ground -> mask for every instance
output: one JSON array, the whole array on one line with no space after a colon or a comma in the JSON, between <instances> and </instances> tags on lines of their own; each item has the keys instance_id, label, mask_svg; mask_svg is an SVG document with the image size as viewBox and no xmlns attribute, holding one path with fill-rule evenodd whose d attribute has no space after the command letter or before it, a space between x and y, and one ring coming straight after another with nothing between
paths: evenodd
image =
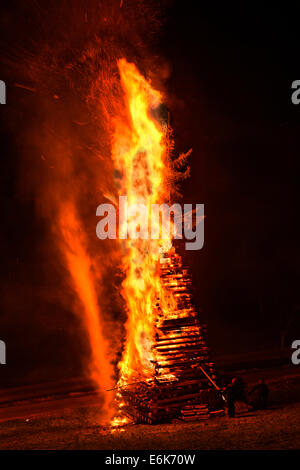
<instances>
[{"instance_id":1,"label":"ground","mask_svg":"<svg viewBox=\"0 0 300 470\"><path fill-rule=\"evenodd\" d=\"M77 394L61 399L46 399L30 403L24 402L0 407L0 449L7 449L131 449L151 449L155 450L190 449L300 449L300 372L290 367L265 371L271 391L271 399L270 408L263 411L249 412L243 405L239 405L236 418L220 417L204 421L185 423L181 421L162 425L131 425L122 430L114 431L99 425L99 409L95 396L87 394ZM245 377L254 379L261 371L244 372Z\"/></svg>"}]
</instances>

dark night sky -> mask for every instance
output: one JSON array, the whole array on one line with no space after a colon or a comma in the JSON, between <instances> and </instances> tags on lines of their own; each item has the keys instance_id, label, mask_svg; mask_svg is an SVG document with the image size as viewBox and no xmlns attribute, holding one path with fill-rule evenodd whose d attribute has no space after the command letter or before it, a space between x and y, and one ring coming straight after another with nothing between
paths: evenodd
<instances>
[{"instance_id":1,"label":"dark night sky","mask_svg":"<svg viewBox=\"0 0 300 470\"><path fill-rule=\"evenodd\" d=\"M191 179L184 184L183 197L190 202L204 202L206 210L205 248L193 256L193 273L200 303L211 327L210 336L215 348L222 351L275 347L280 329L299 302L299 164L299 140L300 109L291 103L290 83L298 77L297 53L299 42L296 14L287 7L256 8L243 5L238 8L208 6L180 9L178 5L164 35L164 48L172 65L171 88L179 102L172 114L177 143L184 148L192 147L194 151L191 160Z\"/></svg>"},{"instance_id":2,"label":"dark night sky","mask_svg":"<svg viewBox=\"0 0 300 470\"><path fill-rule=\"evenodd\" d=\"M189 255L197 297L209 326L209 340L215 353L224 354L278 347L281 330L292 311L300 305L299 284L300 279L299 166L300 107L291 103L291 82L300 78L298 54L300 46L298 16L295 10L286 6L277 7L211 6L195 2L174 1L168 9L161 36L154 48L169 65L171 73L166 85L169 95L171 116L177 151L185 151L192 147L191 178L182 185L183 202L205 203L205 247L200 251ZM30 108L30 96L24 99L24 91L11 86L8 80L8 105L0 107L1 137L0 199L1 215L1 290L0 337L9 344L15 383L28 381L75 375L74 343L79 327L71 312L57 306L56 301L43 294L49 287L41 272L46 247L40 242L47 227L35 216L34 201L19 194L18 150L22 144L22 120L36 118ZM28 99L28 113L18 110L18 102ZM5 125L7 113L15 117L15 124L8 129ZM18 25L18 2L14 2L2 15L2 21L15 5ZM291 339L299 339L299 323L296 320ZM24 305L24 316L16 306L20 298ZM55 321L48 320L55 309L60 311ZM6 70L2 69L0 79L7 79ZM57 370L63 356L65 368ZM45 319L43 329L37 317ZM36 373L41 364L45 373ZM12 368L4 378L11 379ZM65 327L71 323L73 327L72 332Z\"/></svg>"}]
</instances>

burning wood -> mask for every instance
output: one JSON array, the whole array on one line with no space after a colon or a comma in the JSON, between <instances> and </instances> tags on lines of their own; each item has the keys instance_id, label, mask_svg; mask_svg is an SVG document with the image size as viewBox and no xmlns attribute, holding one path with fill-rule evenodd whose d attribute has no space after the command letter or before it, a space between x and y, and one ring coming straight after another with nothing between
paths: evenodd
<instances>
[{"instance_id":1,"label":"burning wood","mask_svg":"<svg viewBox=\"0 0 300 470\"><path fill-rule=\"evenodd\" d=\"M199 316L192 303L191 295L187 291L187 302L189 306L188 310L177 306L176 312L170 311L170 318L166 317L162 319L158 316L156 323L155 340L152 347L154 357L155 373L151 379L129 386L124 386L119 390L124 404L121 411L131 419L137 422L154 423L169 421L175 418L181 418L187 421L195 419L207 419L211 412L221 411L223 406L220 396L203 370L207 370L212 378L212 382L215 377L213 365L210 361L204 335L207 328L200 321ZM181 257L173 251L164 256L161 270L164 274L162 278L165 285L171 285L173 273L178 271L181 266ZM183 275L180 282L185 283ZM178 318L172 318L175 312ZM187 335L190 328L192 335ZM159 302L155 307L159 307Z\"/></svg>"},{"instance_id":2,"label":"burning wood","mask_svg":"<svg viewBox=\"0 0 300 470\"><path fill-rule=\"evenodd\" d=\"M124 423L127 418L136 422L156 423L182 417L208 416L211 410L220 409L220 398L212 383L202 371L201 366L214 379L214 366L210 361L205 339L206 326L201 321L192 299L191 278L187 268L183 266L181 257L174 249L174 232L165 233L159 220L151 218L151 230L158 234L157 239L149 239L143 235L129 240L126 233L133 233L134 218L125 217L126 223L119 227L124 255L122 263L125 276L122 286L122 295L125 301L127 310L126 336L122 358L119 364L120 376L118 387L119 416L114 419L113 424ZM172 171L168 125L162 117L163 106L161 93L151 87L150 83L143 78L134 65L123 59L118 63L124 93L125 117L116 120L113 152L120 198L126 194L128 202L141 204L149 209L145 213L145 220L139 220L141 226L147 226L147 217L152 205L164 203L170 200L170 186L173 177Z\"/></svg>"}]
</instances>

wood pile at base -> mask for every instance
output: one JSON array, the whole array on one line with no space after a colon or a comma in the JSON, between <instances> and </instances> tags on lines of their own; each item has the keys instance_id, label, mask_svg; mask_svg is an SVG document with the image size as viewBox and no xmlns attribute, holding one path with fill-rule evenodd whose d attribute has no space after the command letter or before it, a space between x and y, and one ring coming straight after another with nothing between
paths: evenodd
<instances>
[{"instance_id":1,"label":"wood pile at base","mask_svg":"<svg viewBox=\"0 0 300 470\"><path fill-rule=\"evenodd\" d=\"M212 379L216 379L214 365L209 358L209 352L205 342L206 325L201 322L199 311L195 308L192 297L191 281L187 268L182 265L181 256L174 251L163 256L160 261L160 274L164 287L170 291L176 300L176 309L170 312L167 318L158 298L156 306L157 315L155 341L153 345L153 358L154 374L152 378L120 388L123 404L122 412L136 422L152 424L171 421L180 418L186 421L197 419L206 419L216 412L222 413L223 403L221 397L200 368L201 366Z\"/></svg>"}]
</instances>

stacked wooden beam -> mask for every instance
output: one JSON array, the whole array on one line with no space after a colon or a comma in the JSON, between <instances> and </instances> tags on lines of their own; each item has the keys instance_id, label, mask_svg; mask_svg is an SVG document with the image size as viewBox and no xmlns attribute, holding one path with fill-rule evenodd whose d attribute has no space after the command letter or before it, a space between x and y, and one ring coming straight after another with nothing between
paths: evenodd
<instances>
[{"instance_id":1,"label":"stacked wooden beam","mask_svg":"<svg viewBox=\"0 0 300 470\"><path fill-rule=\"evenodd\" d=\"M181 409L181 413L182 417L185 421L191 421L197 419L197 420L202 419L208 419L210 415L210 412L208 407L205 403L204 405L198 404L194 404L196 405L189 405L185 406Z\"/></svg>"},{"instance_id":2,"label":"stacked wooden beam","mask_svg":"<svg viewBox=\"0 0 300 470\"><path fill-rule=\"evenodd\" d=\"M205 370L214 381L216 379L214 365L209 358L209 352L205 342L206 325L201 322L199 313L195 308L192 296L191 281L187 268L182 265L181 256L173 251L161 257L160 268L160 273L163 285L167 291L172 292L172 297L176 299L176 308L167 313L163 311L159 298L155 307L157 312L155 342L153 346L153 356L154 374L152 379L125 387L122 391L122 398L125 404L123 411L138 422L155 423L169 421L175 418L180 418L187 420L209 418L210 412L222 409L222 401L218 393L201 369Z\"/></svg>"}]
</instances>

